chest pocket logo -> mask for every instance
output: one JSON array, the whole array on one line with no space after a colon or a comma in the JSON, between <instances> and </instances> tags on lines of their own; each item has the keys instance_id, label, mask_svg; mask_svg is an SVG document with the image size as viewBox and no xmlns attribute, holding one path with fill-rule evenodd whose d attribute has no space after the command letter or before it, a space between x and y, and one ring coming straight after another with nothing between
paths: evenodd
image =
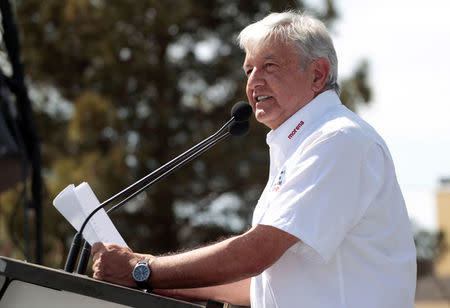
<instances>
[{"instance_id":1,"label":"chest pocket logo","mask_svg":"<svg viewBox=\"0 0 450 308\"><path fill-rule=\"evenodd\" d=\"M278 176L275 179L274 184L273 182L271 191L273 192L277 192L281 187L285 181L285 177L286 171L284 167L280 172Z\"/></svg>"}]
</instances>

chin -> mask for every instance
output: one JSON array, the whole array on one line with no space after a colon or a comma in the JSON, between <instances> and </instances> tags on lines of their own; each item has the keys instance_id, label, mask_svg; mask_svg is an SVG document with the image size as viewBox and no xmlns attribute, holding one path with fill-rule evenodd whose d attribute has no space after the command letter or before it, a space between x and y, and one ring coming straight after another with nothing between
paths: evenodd
<instances>
[{"instance_id":1,"label":"chin","mask_svg":"<svg viewBox=\"0 0 450 308\"><path fill-rule=\"evenodd\" d=\"M271 119L269 118L267 114L255 114L255 119L260 123L261 123L270 128L272 128L271 122L272 123Z\"/></svg>"},{"instance_id":2,"label":"chin","mask_svg":"<svg viewBox=\"0 0 450 308\"><path fill-rule=\"evenodd\" d=\"M267 114L262 110L256 110L255 113L255 117L258 122L264 123L267 117Z\"/></svg>"}]
</instances>

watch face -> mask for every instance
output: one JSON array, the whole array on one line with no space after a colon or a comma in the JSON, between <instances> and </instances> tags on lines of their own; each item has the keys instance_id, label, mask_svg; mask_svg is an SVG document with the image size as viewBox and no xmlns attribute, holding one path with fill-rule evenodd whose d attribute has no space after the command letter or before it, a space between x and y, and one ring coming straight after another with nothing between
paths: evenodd
<instances>
[{"instance_id":1,"label":"watch face","mask_svg":"<svg viewBox=\"0 0 450 308\"><path fill-rule=\"evenodd\" d=\"M134 270L133 272L133 276L136 281L146 281L148 278L150 274L150 270L148 266L144 265L138 265Z\"/></svg>"}]
</instances>

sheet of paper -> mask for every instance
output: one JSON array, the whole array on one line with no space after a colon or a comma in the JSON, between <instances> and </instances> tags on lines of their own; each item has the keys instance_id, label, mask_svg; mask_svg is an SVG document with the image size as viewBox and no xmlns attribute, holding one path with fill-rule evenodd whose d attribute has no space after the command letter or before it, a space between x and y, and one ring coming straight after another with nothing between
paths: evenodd
<instances>
[{"instance_id":1,"label":"sheet of paper","mask_svg":"<svg viewBox=\"0 0 450 308\"><path fill-rule=\"evenodd\" d=\"M86 217L95 209L101 205L88 183L84 182L76 187L72 184L68 186L58 194L58 196L53 200L53 204L58 210L71 224L78 232ZM96 242L108 242L126 246L125 242L106 213L104 209L101 209L90 219L83 232L84 239L87 240L90 245L92 245Z\"/></svg>"}]
</instances>

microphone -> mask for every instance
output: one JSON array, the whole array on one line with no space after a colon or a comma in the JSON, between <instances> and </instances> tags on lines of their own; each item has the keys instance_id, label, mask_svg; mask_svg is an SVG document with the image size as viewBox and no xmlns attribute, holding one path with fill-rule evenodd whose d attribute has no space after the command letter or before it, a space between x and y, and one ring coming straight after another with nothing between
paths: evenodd
<instances>
[{"instance_id":1,"label":"microphone","mask_svg":"<svg viewBox=\"0 0 450 308\"><path fill-rule=\"evenodd\" d=\"M128 201L163 178L172 173L177 169L189 162L210 148L214 145L230 135L237 136L245 136L249 130L249 122L248 120L252 113L252 108L245 102L238 102L233 107L231 111L231 119L222 126L222 128L212 135L157 169L102 203L88 215L81 226L80 230L75 234L64 269L67 272L73 272L74 267L78 256L81 245L83 231L91 217L97 212L116 199L127 194L141 184L148 181L151 181L146 184L111 208L108 213L120 207ZM89 259L90 249L90 245L86 244L83 250L83 254L80 259L80 263L77 269L77 273L84 274ZM156 177L157 173L161 175ZM227 128L227 132L223 133Z\"/></svg>"},{"instance_id":2,"label":"microphone","mask_svg":"<svg viewBox=\"0 0 450 308\"><path fill-rule=\"evenodd\" d=\"M233 106L231 110L231 115L236 121L241 122L248 121L252 113L252 109L250 105L246 102L240 101Z\"/></svg>"},{"instance_id":3,"label":"microphone","mask_svg":"<svg viewBox=\"0 0 450 308\"><path fill-rule=\"evenodd\" d=\"M232 122L229 127L229 132L232 136L241 137L245 136L248 134L250 127L249 121L247 120L248 121L236 122Z\"/></svg>"}]
</instances>

